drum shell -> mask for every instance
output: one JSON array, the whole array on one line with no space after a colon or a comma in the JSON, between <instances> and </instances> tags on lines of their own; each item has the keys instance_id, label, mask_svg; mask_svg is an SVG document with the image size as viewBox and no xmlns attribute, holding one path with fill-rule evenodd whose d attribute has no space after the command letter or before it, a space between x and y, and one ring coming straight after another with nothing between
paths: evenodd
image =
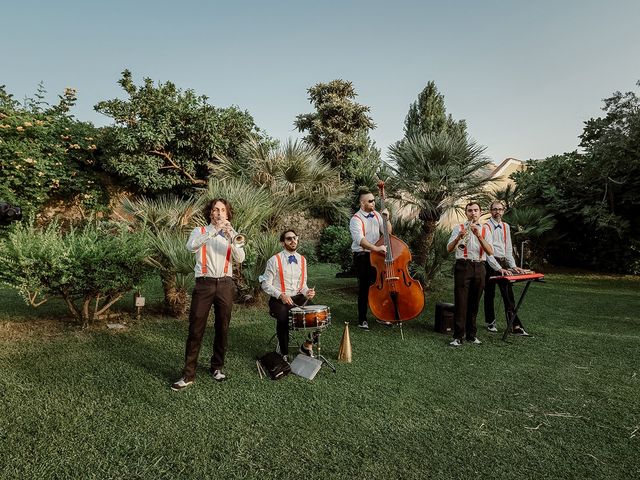
<instances>
[{"instance_id":1,"label":"drum shell","mask_svg":"<svg viewBox=\"0 0 640 480\"><path fill-rule=\"evenodd\" d=\"M324 305L315 305L309 306L292 308L289 312L289 324L290 328L295 330L302 329L320 329L325 328L330 324L331 316L329 307Z\"/></svg>"}]
</instances>

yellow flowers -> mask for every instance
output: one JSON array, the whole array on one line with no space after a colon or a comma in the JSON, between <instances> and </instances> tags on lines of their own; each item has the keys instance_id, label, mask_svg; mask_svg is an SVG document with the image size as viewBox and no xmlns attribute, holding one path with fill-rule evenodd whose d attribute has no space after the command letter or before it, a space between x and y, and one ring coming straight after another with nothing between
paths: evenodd
<instances>
[{"instance_id":1,"label":"yellow flowers","mask_svg":"<svg viewBox=\"0 0 640 480\"><path fill-rule=\"evenodd\" d=\"M22 124L26 127L30 127L34 125L30 122L25 122Z\"/></svg>"},{"instance_id":2,"label":"yellow flowers","mask_svg":"<svg viewBox=\"0 0 640 480\"><path fill-rule=\"evenodd\" d=\"M22 132L24 131L24 127L22 126L17 126L16 129L18 132Z\"/></svg>"},{"instance_id":3,"label":"yellow flowers","mask_svg":"<svg viewBox=\"0 0 640 480\"><path fill-rule=\"evenodd\" d=\"M25 158L24 161L25 163L32 164L32 165L37 163L36 162L36 161L31 158Z\"/></svg>"},{"instance_id":4,"label":"yellow flowers","mask_svg":"<svg viewBox=\"0 0 640 480\"><path fill-rule=\"evenodd\" d=\"M4 129L11 128L11 125L8 125L2 124L1 123L0 128Z\"/></svg>"}]
</instances>

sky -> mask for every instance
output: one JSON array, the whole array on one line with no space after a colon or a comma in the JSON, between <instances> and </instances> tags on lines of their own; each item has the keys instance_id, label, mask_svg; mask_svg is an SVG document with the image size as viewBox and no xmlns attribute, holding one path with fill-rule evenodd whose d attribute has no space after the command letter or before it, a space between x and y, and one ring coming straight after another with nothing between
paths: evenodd
<instances>
[{"instance_id":1,"label":"sky","mask_svg":"<svg viewBox=\"0 0 640 480\"><path fill-rule=\"evenodd\" d=\"M353 82L358 102L368 106L377 128L370 133L385 158L389 146L403 136L403 122L409 106L431 79L445 97L446 110L457 120L465 119L471 137L486 148L485 154L496 164L509 157L525 160L576 150L585 120L601 115L602 100L616 91L639 91L636 83L640 78L640 0L439 1L321 1L290 0L236 1L154 0L68 1L2 0L0 23L0 83L19 100L34 93L42 80L52 103L66 86L78 89L78 103L72 113L79 119L106 126L111 120L92 110L97 101L126 97L117 82L125 68L131 70L138 85L147 77L157 82L173 81L180 89L192 89L218 107L237 106L250 112L259 127L280 141L303 136L292 126L296 115L313 111L306 90L315 84L339 78Z\"/></svg>"}]
</instances>

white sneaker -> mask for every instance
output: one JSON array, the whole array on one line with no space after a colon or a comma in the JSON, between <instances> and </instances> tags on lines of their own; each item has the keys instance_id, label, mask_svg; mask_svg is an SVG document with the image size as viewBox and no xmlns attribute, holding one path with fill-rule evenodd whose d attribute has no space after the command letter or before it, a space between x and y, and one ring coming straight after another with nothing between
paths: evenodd
<instances>
[{"instance_id":1,"label":"white sneaker","mask_svg":"<svg viewBox=\"0 0 640 480\"><path fill-rule=\"evenodd\" d=\"M213 373L213 377L216 381L220 382L226 379L226 375L220 369L216 369Z\"/></svg>"},{"instance_id":2,"label":"white sneaker","mask_svg":"<svg viewBox=\"0 0 640 480\"><path fill-rule=\"evenodd\" d=\"M495 321L494 322L488 323L485 324L487 330L494 333L498 332Z\"/></svg>"},{"instance_id":3,"label":"white sneaker","mask_svg":"<svg viewBox=\"0 0 640 480\"><path fill-rule=\"evenodd\" d=\"M358 327L364 330L369 330L368 322L367 321L363 321L363 322L358 324Z\"/></svg>"},{"instance_id":4,"label":"white sneaker","mask_svg":"<svg viewBox=\"0 0 640 480\"><path fill-rule=\"evenodd\" d=\"M513 335L522 336L529 336L529 335L521 326L519 327L514 327L513 330Z\"/></svg>"},{"instance_id":5,"label":"white sneaker","mask_svg":"<svg viewBox=\"0 0 640 480\"><path fill-rule=\"evenodd\" d=\"M459 339L455 338L454 339L454 340L449 343L449 346L454 347L458 347L462 345L462 343Z\"/></svg>"},{"instance_id":6,"label":"white sneaker","mask_svg":"<svg viewBox=\"0 0 640 480\"><path fill-rule=\"evenodd\" d=\"M195 382L192 380L188 381L184 379L184 376L177 381L172 384L170 388L174 391L179 391L184 389L193 384Z\"/></svg>"},{"instance_id":7,"label":"white sneaker","mask_svg":"<svg viewBox=\"0 0 640 480\"><path fill-rule=\"evenodd\" d=\"M469 343L477 345L480 345L482 343L477 337L475 338L473 339L475 340L468 340Z\"/></svg>"}]
</instances>

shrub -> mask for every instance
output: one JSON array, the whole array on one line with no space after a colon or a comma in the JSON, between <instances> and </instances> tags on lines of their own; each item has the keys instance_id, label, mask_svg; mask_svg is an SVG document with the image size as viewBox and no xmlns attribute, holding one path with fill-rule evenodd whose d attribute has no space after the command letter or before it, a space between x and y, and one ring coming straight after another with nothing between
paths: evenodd
<instances>
[{"instance_id":1,"label":"shrub","mask_svg":"<svg viewBox=\"0 0 640 480\"><path fill-rule=\"evenodd\" d=\"M321 236L320 243L318 247L318 255L321 262L334 263L340 265L343 271L350 271L352 267L353 259L351 248L352 240L350 232L348 228L343 226L328 226L322 231Z\"/></svg>"},{"instance_id":2,"label":"shrub","mask_svg":"<svg viewBox=\"0 0 640 480\"><path fill-rule=\"evenodd\" d=\"M138 233L128 233L126 229L109 227L105 224L90 224L82 228L72 228L66 235L62 235L58 224L54 222L45 228L36 228L31 224L17 225L0 244L0 261L4 265L0 275L0 281L18 290L27 304L36 307L55 297L62 298L73 316L84 327L94 321L105 317L112 305L144 280L151 269L146 259L149 252L148 242L145 235Z\"/></svg>"}]
</instances>

